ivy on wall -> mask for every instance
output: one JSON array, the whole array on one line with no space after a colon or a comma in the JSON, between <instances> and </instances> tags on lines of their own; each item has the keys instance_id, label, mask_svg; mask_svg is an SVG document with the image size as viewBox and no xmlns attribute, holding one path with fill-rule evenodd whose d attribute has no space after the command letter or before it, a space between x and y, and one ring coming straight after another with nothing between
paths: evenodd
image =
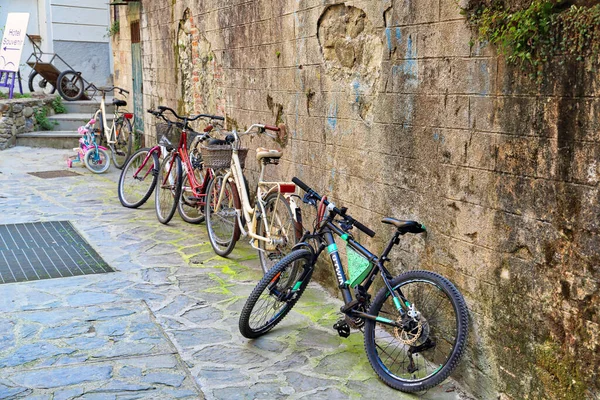
<instances>
[{"instance_id":1,"label":"ivy on wall","mask_svg":"<svg viewBox=\"0 0 600 400\"><path fill-rule=\"evenodd\" d=\"M500 53L504 55L509 63L518 65L525 71L529 72L532 78L541 80L546 66L554 59L559 58L563 62L565 58L581 61L589 60L591 68L597 67L600 50L600 1L589 1L583 6L560 0L539 0L518 4L506 4L509 2L476 0L471 2L463 11L469 22L476 29L478 40L496 45Z\"/></svg>"}]
</instances>

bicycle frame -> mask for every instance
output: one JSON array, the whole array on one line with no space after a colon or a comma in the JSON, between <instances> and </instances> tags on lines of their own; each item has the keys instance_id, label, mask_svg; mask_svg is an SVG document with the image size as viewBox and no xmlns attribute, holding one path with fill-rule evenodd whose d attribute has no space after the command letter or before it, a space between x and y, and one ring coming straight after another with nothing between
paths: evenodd
<instances>
[{"instance_id":1,"label":"bicycle frame","mask_svg":"<svg viewBox=\"0 0 600 400\"><path fill-rule=\"evenodd\" d=\"M396 232L380 256L375 255L355 240L346 232L333 223L331 215L322 226L317 229L316 233L306 233L293 249L304 248L309 248L314 255L310 268L304 271L303 276L298 280L302 281L313 273L308 270L313 269L318 258L326 248L342 294L345 305L342 310L346 307L351 316L374 320L386 325L396 327L400 326L397 322L361 311L351 309L356 304L349 286L346 282L346 277L343 266L333 234L341 237L355 251L372 263L373 267L369 273L359 285L367 292L380 270L383 281L391 295L398 312L403 318L410 304L400 290L393 290L390 281L392 277L383 264L400 234ZM319 239L319 246L316 250L306 241L310 239Z\"/></svg>"},{"instance_id":2,"label":"bicycle frame","mask_svg":"<svg viewBox=\"0 0 600 400\"><path fill-rule=\"evenodd\" d=\"M258 250L262 250L256 244L251 244L257 240L263 241L270 245L275 244L274 239L270 238L270 227L266 217L265 205L263 199L270 193L276 191L280 195L286 192L291 185L295 188L294 183L280 182L263 182L265 167L264 163L262 166L257 187L256 202L255 208L252 209L238 154L238 146L234 145L232 151L231 167L224 176L224 180L232 180L236 187L241 201L241 209L236 209L237 218L237 222L243 236L250 236L253 240L250 244ZM262 221L267 237L256 234L257 230L258 219L256 209L258 207L262 217ZM215 209L219 207L223 198L226 186L222 186L219 195ZM233 132L236 138L236 143L239 143L239 137L236 131ZM258 124L254 124L245 133L249 132ZM242 221L242 215L246 223L245 230ZM277 215L276 209L273 215ZM267 190L263 190L266 186Z\"/></svg>"},{"instance_id":3,"label":"bicycle frame","mask_svg":"<svg viewBox=\"0 0 600 400\"><path fill-rule=\"evenodd\" d=\"M184 128L180 137L180 141L177 150L177 155L181 158L184 169L191 187L194 194L200 201L201 206L205 205L206 189L210 180L213 176L213 172L210 168L206 168L202 184L199 183L194 173L194 169L189 158L189 155L187 147L187 132Z\"/></svg>"},{"instance_id":4,"label":"bicycle frame","mask_svg":"<svg viewBox=\"0 0 600 400\"><path fill-rule=\"evenodd\" d=\"M148 161L152 156L153 153L158 152L160 156L161 153L162 155L162 151L161 146L155 146L148 150L148 152L143 161L133 175L133 178L143 180L147 177L149 173L153 172L153 170L148 170L143 177L139 178L138 177L139 172L143 169Z\"/></svg>"},{"instance_id":5,"label":"bicycle frame","mask_svg":"<svg viewBox=\"0 0 600 400\"><path fill-rule=\"evenodd\" d=\"M208 184L213 176L213 171L208 167L204 176L203 182L199 183L193 171L194 169L188 156L187 143L187 130L182 129L178 146L176 150L174 150L174 154L182 160L183 167L188 178L191 187L194 194L200 202L200 206L205 205L206 191ZM163 186L167 185L167 180L169 179L171 171L175 162L175 157L172 156L167 173L165 175L165 180L160 184ZM150 152L146 157L147 159L150 155ZM173 182L169 182L170 185Z\"/></svg>"},{"instance_id":6,"label":"bicycle frame","mask_svg":"<svg viewBox=\"0 0 600 400\"><path fill-rule=\"evenodd\" d=\"M114 118L109 129L106 118L105 91L103 90L99 90L102 94L100 104L100 108L96 111L94 115L94 119L98 120L98 114L101 113L102 119L103 134L106 140L107 144L111 145L116 143L119 132L116 132L116 123L117 119L123 117L131 120L132 127L134 122L134 114L130 113L120 113L117 106L115 106L114 113L113 112Z\"/></svg>"}]
</instances>

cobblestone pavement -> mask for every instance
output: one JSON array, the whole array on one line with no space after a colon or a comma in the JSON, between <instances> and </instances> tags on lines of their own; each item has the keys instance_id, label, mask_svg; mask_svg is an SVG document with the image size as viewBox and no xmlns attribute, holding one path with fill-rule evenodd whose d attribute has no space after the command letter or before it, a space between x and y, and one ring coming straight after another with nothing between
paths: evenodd
<instances>
[{"instance_id":1,"label":"cobblestone pavement","mask_svg":"<svg viewBox=\"0 0 600 400\"><path fill-rule=\"evenodd\" d=\"M112 167L107 174L94 175L81 166L72 168L81 176L47 179L31 176L26 172L65 169L68 151L18 147L0 152L0 224L69 219L82 235L117 272L29 282L0 284L0 398L55 399L137 399L141 398L276 399L419 398L390 389L377 379L366 358L360 332L342 340L331 327L337 319L340 303L313 282L291 314L268 335L251 342L238 333L239 310L261 275L255 252L241 241L228 259L215 256L208 242L204 225L188 225L177 217L166 227L155 219L153 199L138 210L125 209L118 201L115 185L120 172ZM454 384L450 381L418 397L429 399L459 399L460 395Z\"/></svg>"}]
</instances>

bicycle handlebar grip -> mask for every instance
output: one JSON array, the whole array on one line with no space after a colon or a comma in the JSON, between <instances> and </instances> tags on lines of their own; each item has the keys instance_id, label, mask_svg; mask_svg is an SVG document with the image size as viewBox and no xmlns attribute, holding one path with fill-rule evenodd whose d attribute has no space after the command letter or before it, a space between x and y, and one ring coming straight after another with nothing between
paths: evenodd
<instances>
[{"instance_id":1,"label":"bicycle handlebar grip","mask_svg":"<svg viewBox=\"0 0 600 400\"><path fill-rule=\"evenodd\" d=\"M273 126L269 125L264 125L264 128L268 130L275 131L280 131L280 128L278 127Z\"/></svg>"},{"instance_id":2,"label":"bicycle handlebar grip","mask_svg":"<svg viewBox=\"0 0 600 400\"><path fill-rule=\"evenodd\" d=\"M374 237L376 233L361 223L355 220L353 220L353 225L360 230L366 234L370 237Z\"/></svg>"},{"instance_id":3,"label":"bicycle handlebar grip","mask_svg":"<svg viewBox=\"0 0 600 400\"><path fill-rule=\"evenodd\" d=\"M221 116L211 115L210 117L211 119L224 121L225 119L225 118Z\"/></svg>"},{"instance_id":4,"label":"bicycle handlebar grip","mask_svg":"<svg viewBox=\"0 0 600 400\"><path fill-rule=\"evenodd\" d=\"M311 191L311 188L309 187L297 177L293 177L292 180L293 184L294 183L307 193Z\"/></svg>"}]
</instances>

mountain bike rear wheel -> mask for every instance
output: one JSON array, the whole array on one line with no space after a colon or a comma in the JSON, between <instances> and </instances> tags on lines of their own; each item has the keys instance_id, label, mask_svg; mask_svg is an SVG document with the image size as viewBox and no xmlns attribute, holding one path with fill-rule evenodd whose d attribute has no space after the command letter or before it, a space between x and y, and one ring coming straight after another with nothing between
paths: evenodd
<instances>
[{"instance_id":1,"label":"mountain bike rear wheel","mask_svg":"<svg viewBox=\"0 0 600 400\"><path fill-rule=\"evenodd\" d=\"M172 161L173 153L164 159L159 169L157 185L155 192L155 206L157 218L161 223L165 224L169 223L175 213L181 192L182 168L181 161L177 155Z\"/></svg>"},{"instance_id":2,"label":"mountain bike rear wheel","mask_svg":"<svg viewBox=\"0 0 600 400\"><path fill-rule=\"evenodd\" d=\"M205 217L209 240L216 254L224 257L231 253L240 235L240 229L238 225L236 209L240 209L240 202L237 189L230 181L224 179L224 175L220 173L214 175L209 184L207 189L206 196ZM219 202L220 194L223 186L223 195Z\"/></svg>"},{"instance_id":3,"label":"mountain bike rear wheel","mask_svg":"<svg viewBox=\"0 0 600 400\"><path fill-rule=\"evenodd\" d=\"M111 143L112 159L116 168L121 169L130 156L132 147L133 138L131 122L125 117L121 116L115 123L115 136L113 139L116 143Z\"/></svg>"},{"instance_id":4,"label":"mountain bike rear wheel","mask_svg":"<svg viewBox=\"0 0 600 400\"><path fill-rule=\"evenodd\" d=\"M256 338L268 332L274 327L286 316L302 295L308 284L312 275L313 268L312 261L312 253L305 249L299 249L291 252L266 273L254 289L245 304L240 314L239 325L240 333L247 338Z\"/></svg>"},{"instance_id":5,"label":"mountain bike rear wheel","mask_svg":"<svg viewBox=\"0 0 600 400\"><path fill-rule=\"evenodd\" d=\"M158 173L160 166L159 158L156 152L153 152L150 158L143 163L150 149L145 148L139 150L133 154L122 169L118 185L118 194L120 202L124 207L133 208L137 208L147 201L155 187L158 179Z\"/></svg>"},{"instance_id":6,"label":"mountain bike rear wheel","mask_svg":"<svg viewBox=\"0 0 600 400\"><path fill-rule=\"evenodd\" d=\"M280 260L289 253L300 238L296 229L294 217L292 211L286 198L282 195L278 193L271 193L265 200L265 214L269 236L275 242L271 244L260 240L256 241L260 249L258 252L262 268L265 273L269 270ZM264 217L257 222L257 235L267 237L265 230Z\"/></svg>"},{"instance_id":7,"label":"mountain bike rear wheel","mask_svg":"<svg viewBox=\"0 0 600 400\"><path fill-rule=\"evenodd\" d=\"M457 365L465 348L468 329L468 311L463 297L451 282L436 273L425 271L408 271L393 279L391 285L396 293L419 313L417 317L402 320L387 287L380 290L372 303L368 313L378 317L378 321L366 319L364 340L366 352L370 363L377 374L387 385L404 392L415 392L425 390L437 385L447 378ZM379 321L385 320L402 322L405 328L395 328Z\"/></svg>"}]
</instances>

